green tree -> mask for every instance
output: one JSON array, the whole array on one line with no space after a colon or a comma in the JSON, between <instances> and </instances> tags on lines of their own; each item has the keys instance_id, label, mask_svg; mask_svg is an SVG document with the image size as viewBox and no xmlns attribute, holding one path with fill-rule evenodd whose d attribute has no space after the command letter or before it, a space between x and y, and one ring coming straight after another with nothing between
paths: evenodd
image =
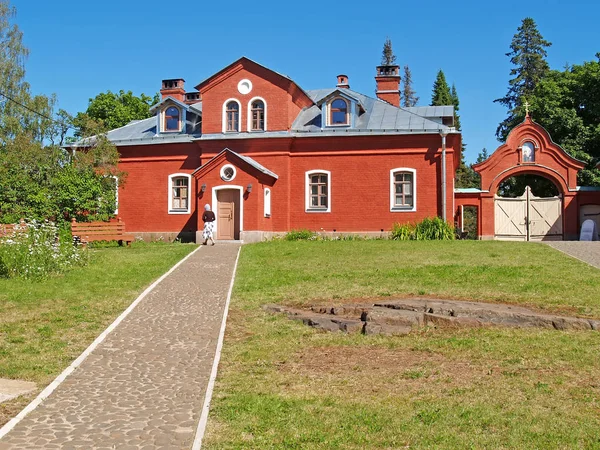
<instances>
[{"instance_id":1,"label":"green tree","mask_svg":"<svg viewBox=\"0 0 600 450\"><path fill-rule=\"evenodd\" d=\"M402 106L407 107L414 107L418 103L419 99L414 90L412 86L412 77L411 72L408 65L404 65L404 70L403 84L402 93Z\"/></svg>"},{"instance_id":2,"label":"green tree","mask_svg":"<svg viewBox=\"0 0 600 450\"><path fill-rule=\"evenodd\" d=\"M589 61L579 65L569 66L562 71L552 70L539 82L529 100L531 104L531 113L535 120L549 132L553 140L572 156L586 163L587 167L579 173L578 180L579 185L600 186L600 172L594 167L600 160L600 53L596 53L597 61Z\"/></svg>"},{"instance_id":3,"label":"green tree","mask_svg":"<svg viewBox=\"0 0 600 450\"><path fill-rule=\"evenodd\" d=\"M534 20L528 17L523 20L512 40L510 47L511 51L505 54L510 58L510 63L516 66L511 69L510 74L513 78L509 80L509 88L505 96L494 101L508 108L508 117L500 123L496 131L496 135L499 140L504 141L511 129L522 121L525 115L523 108L524 101L529 99L537 85L549 71L549 66L545 59L547 53L545 49L553 45L544 39L538 30Z\"/></svg>"},{"instance_id":4,"label":"green tree","mask_svg":"<svg viewBox=\"0 0 600 450\"><path fill-rule=\"evenodd\" d=\"M89 99L88 109L83 113L78 113L73 121L77 130L75 134L78 137L84 136L90 134L90 128L86 128L92 123L99 125L105 130L110 130L124 126L134 120L139 120L151 117L150 108L159 101L158 93L154 97L150 97L142 93L139 97L134 95L131 91L126 92L120 89L119 93L114 93L110 91L98 94L96 97Z\"/></svg>"},{"instance_id":5,"label":"green tree","mask_svg":"<svg viewBox=\"0 0 600 450\"><path fill-rule=\"evenodd\" d=\"M437 106L452 105L453 103L451 93L444 74L442 70L440 69L436 77L433 87L432 93L431 106Z\"/></svg>"},{"instance_id":6,"label":"green tree","mask_svg":"<svg viewBox=\"0 0 600 450\"><path fill-rule=\"evenodd\" d=\"M382 52L381 65L385 66L394 65L396 61L396 57L393 52L391 40L387 37L385 42L383 48Z\"/></svg>"}]
</instances>

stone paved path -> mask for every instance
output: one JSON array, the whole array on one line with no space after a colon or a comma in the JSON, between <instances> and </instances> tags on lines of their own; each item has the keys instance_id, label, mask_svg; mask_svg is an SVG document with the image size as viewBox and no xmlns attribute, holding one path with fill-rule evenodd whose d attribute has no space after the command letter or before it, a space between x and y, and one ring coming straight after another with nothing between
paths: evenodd
<instances>
[{"instance_id":1,"label":"stone paved path","mask_svg":"<svg viewBox=\"0 0 600 450\"><path fill-rule=\"evenodd\" d=\"M556 249L585 262L595 267L600 268L600 241L585 242L579 241L548 241L546 243Z\"/></svg>"},{"instance_id":2,"label":"stone paved path","mask_svg":"<svg viewBox=\"0 0 600 450\"><path fill-rule=\"evenodd\" d=\"M230 285L239 244L218 244L213 247L203 247L160 283L54 392L0 441L0 449L191 449L199 419L211 370L228 290Z\"/></svg>"}]
</instances>

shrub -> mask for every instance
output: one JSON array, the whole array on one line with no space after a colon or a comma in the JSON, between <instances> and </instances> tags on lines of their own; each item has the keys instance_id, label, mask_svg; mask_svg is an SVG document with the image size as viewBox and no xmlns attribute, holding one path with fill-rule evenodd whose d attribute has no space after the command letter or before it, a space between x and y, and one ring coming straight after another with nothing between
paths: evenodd
<instances>
[{"instance_id":1,"label":"shrub","mask_svg":"<svg viewBox=\"0 0 600 450\"><path fill-rule=\"evenodd\" d=\"M306 240L314 240L316 237L316 233L306 229L299 230L292 230L285 235L285 240L289 241Z\"/></svg>"},{"instance_id":2,"label":"shrub","mask_svg":"<svg viewBox=\"0 0 600 450\"><path fill-rule=\"evenodd\" d=\"M437 216L433 218L427 218L416 224L404 224L394 223L392 229L391 238L395 240L455 240L455 234L454 227Z\"/></svg>"},{"instance_id":3,"label":"shrub","mask_svg":"<svg viewBox=\"0 0 600 450\"><path fill-rule=\"evenodd\" d=\"M13 231L0 239L0 277L9 278L43 278L54 273L61 273L75 265L84 265L87 261L87 253L82 249L74 245L69 228L58 229L53 223L33 221L27 224L23 223L15 226Z\"/></svg>"}]
</instances>

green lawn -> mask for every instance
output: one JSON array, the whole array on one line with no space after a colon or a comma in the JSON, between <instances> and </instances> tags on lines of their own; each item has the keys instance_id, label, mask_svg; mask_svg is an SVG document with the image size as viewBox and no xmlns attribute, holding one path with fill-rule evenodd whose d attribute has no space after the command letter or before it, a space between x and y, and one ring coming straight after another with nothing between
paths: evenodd
<instances>
[{"instance_id":1,"label":"green lawn","mask_svg":"<svg viewBox=\"0 0 600 450\"><path fill-rule=\"evenodd\" d=\"M243 246L234 289L223 354L205 442L206 449L250 448L267 449L527 448L600 448L600 332L517 329L425 330L401 337L329 334L263 311L260 306L266 303L306 304L313 303L340 304L367 298L414 295L521 304L557 312L600 318L600 271L540 244L489 242L398 242L394 241L275 242Z\"/></svg>"},{"instance_id":2,"label":"green lawn","mask_svg":"<svg viewBox=\"0 0 600 450\"><path fill-rule=\"evenodd\" d=\"M42 389L66 367L150 284L196 247L188 245L133 244L131 248L115 247L92 249L90 265L71 270L64 275L37 282L18 279L0 279L0 377L33 381ZM0 424L4 423L31 399L33 395L0 405Z\"/></svg>"}]
</instances>

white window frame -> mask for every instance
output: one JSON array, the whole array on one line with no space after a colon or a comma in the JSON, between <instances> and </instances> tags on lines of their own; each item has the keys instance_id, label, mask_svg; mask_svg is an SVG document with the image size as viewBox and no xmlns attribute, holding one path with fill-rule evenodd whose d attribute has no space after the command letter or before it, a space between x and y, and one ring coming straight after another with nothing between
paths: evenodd
<instances>
[{"instance_id":1,"label":"white window frame","mask_svg":"<svg viewBox=\"0 0 600 450\"><path fill-rule=\"evenodd\" d=\"M243 113L242 106L239 100L235 98L229 98L223 103L222 108L222 132L227 134L232 133L237 133L241 132L242 125L243 121ZM227 131L227 104L233 101L237 103L238 105L239 116L238 121L238 131Z\"/></svg>"},{"instance_id":2,"label":"white window frame","mask_svg":"<svg viewBox=\"0 0 600 450\"><path fill-rule=\"evenodd\" d=\"M330 213L332 201L331 196L331 172L326 170L319 169L317 170L312 170L305 172L305 212L314 213ZM323 174L327 175L327 209L311 207L310 202L310 176L317 174Z\"/></svg>"},{"instance_id":3,"label":"white window frame","mask_svg":"<svg viewBox=\"0 0 600 450\"><path fill-rule=\"evenodd\" d=\"M327 116L326 120L327 126L332 127L350 127L352 124L352 116L353 110L351 101L341 96L336 96L330 100L327 104ZM347 123L337 124L331 123L332 111L332 105L337 99L342 100L346 103L346 111Z\"/></svg>"},{"instance_id":4,"label":"white window frame","mask_svg":"<svg viewBox=\"0 0 600 450\"><path fill-rule=\"evenodd\" d=\"M119 178L114 175L110 177L115 180L115 208L114 215L118 215L119 209Z\"/></svg>"},{"instance_id":5,"label":"white window frame","mask_svg":"<svg viewBox=\"0 0 600 450\"><path fill-rule=\"evenodd\" d=\"M264 193L264 217L271 217L271 191L269 188L265 188Z\"/></svg>"},{"instance_id":6,"label":"white window frame","mask_svg":"<svg viewBox=\"0 0 600 450\"><path fill-rule=\"evenodd\" d=\"M190 174L182 173L177 173L169 175L168 180L168 214L190 214L191 208L191 202L192 198L191 194L192 188L191 178L192 178ZM172 190L173 186L173 180L180 177L187 178L188 182L188 194L187 209L173 209L173 194Z\"/></svg>"},{"instance_id":7,"label":"white window frame","mask_svg":"<svg viewBox=\"0 0 600 450\"><path fill-rule=\"evenodd\" d=\"M247 126L247 131L254 133L267 132L267 103L265 99L261 97L257 96L252 98L248 103ZM252 130L252 103L258 100L262 101L264 106L264 130Z\"/></svg>"},{"instance_id":8,"label":"white window frame","mask_svg":"<svg viewBox=\"0 0 600 450\"><path fill-rule=\"evenodd\" d=\"M417 176L416 169L403 167L399 167L390 170L390 212L413 212L417 211ZM399 207L395 205L395 174L399 172L407 172L412 173L413 179L413 204L412 208L403 207Z\"/></svg>"},{"instance_id":9,"label":"white window frame","mask_svg":"<svg viewBox=\"0 0 600 450\"><path fill-rule=\"evenodd\" d=\"M220 177L222 181L227 182L231 182L235 179L237 175L237 171L235 166L231 164L226 164L221 167L220 172ZM230 168L233 170L233 174L230 179L225 179L225 177L224 172L226 168Z\"/></svg>"}]
</instances>

